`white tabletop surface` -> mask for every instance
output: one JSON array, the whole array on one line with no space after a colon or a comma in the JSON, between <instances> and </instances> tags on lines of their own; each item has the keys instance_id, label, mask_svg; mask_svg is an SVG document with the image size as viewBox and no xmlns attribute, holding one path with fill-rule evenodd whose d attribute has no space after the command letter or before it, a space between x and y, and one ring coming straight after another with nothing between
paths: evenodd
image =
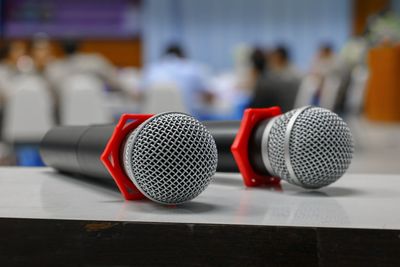
<instances>
[{"instance_id":1,"label":"white tabletop surface","mask_svg":"<svg viewBox=\"0 0 400 267\"><path fill-rule=\"evenodd\" d=\"M385 229L400 229L400 175L389 175L347 174L331 186L315 191L308 191L282 182L282 191L276 191L270 188L245 188L238 174L217 174L212 184L196 199L188 203L174 207L163 206L147 200L141 201L125 201L117 190L59 174L49 168L28 168L2 167L0 171L0 218L35 218L58 219L102 220L144 222L164 222L263 225L327 227Z\"/></svg>"}]
</instances>

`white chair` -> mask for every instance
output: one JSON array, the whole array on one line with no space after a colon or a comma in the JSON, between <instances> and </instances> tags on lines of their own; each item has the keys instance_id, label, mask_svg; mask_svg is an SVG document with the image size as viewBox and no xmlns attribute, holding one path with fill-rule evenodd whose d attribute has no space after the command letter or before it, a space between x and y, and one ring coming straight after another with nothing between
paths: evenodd
<instances>
[{"instance_id":1,"label":"white chair","mask_svg":"<svg viewBox=\"0 0 400 267\"><path fill-rule=\"evenodd\" d=\"M249 99L247 92L245 90L239 89L240 82L238 77L233 73L224 73L219 75L213 76L210 80L210 89L212 87L215 98L212 105L213 111L218 114L228 116L232 114L237 108L238 103L238 99Z\"/></svg>"},{"instance_id":2,"label":"white chair","mask_svg":"<svg viewBox=\"0 0 400 267\"><path fill-rule=\"evenodd\" d=\"M174 83L168 82L162 83L156 83L147 88L145 94L145 98L143 110L144 113L152 114L156 114L162 112L172 111L181 112L187 113L187 109L185 105L181 90Z\"/></svg>"},{"instance_id":3,"label":"white chair","mask_svg":"<svg viewBox=\"0 0 400 267\"><path fill-rule=\"evenodd\" d=\"M342 79L339 76L335 75L329 75L324 79L324 83L321 91L320 100L320 105L323 109L324 108L331 110L334 110L337 99Z\"/></svg>"},{"instance_id":4,"label":"white chair","mask_svg":"<svg viewBox=\"0 0 400 267\"><path fill-rule=\"evenodd\" d=\"M118 81L119 85L123 91L129 94L136 93L139 91L140 81L141 77L140 75L140 71L134 68L128 67L122 69L118 71L117 76Z\"/></svg>"},{"instance_id":5,"label":"white chair","mask_svg":"<svg viewBox=\"0 0 400 267\"><path fill-rule=\"evenodd\" d=\"M346 100L346 110L349 114L354 115L358 115L361 113L363 105L367 83L368 81L369 73L366 67L361 66L357 66L351 73L351 79L348 94Z\"/></svg>"},{"instance_id":6,"label":"white chair","mask_svg":"<svg viewBox=\"0 0 400 267\"><path fill-rule=\"evenodd\" d=\"M318 89L320 82L320 78L317 77L313 75L309 75L305 77L304 77L300 85L296 98L294 106L296 108L298 108L312 104L313 97L314 97Z\"/></svg>"},{"instance_id":7,"label":"white chair","mask_svg":"<svg viewBox=\"0 0 400 267\"><path fill-rule=\"evenodd\" d=\"M103 83L96 77L89 75L74 75L64 79L61 87L60 96L60 123L63 125L77 125L100 124L108 123L112 121L112 117L107 110L105 103L105 94L103 90Z\"/></svg>"},{"instance_id":8,"label":"white chair","mask_svg":"<svg viewBox=\"0 0 400 267\"><path fill-rule=\"evenodd\" d=\"M38 143L46 132L54 125L53 99L51 97L48 86L45 80L38 76L30 75L19 75L10 82L10 91L6 100L4 113L3 132L3 138L10 143Z\"/></svg>"}]
</instances>

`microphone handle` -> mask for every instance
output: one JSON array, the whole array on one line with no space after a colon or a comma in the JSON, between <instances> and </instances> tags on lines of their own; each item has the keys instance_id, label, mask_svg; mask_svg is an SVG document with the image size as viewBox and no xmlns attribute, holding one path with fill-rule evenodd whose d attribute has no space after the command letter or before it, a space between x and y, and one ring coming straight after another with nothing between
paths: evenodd
<instances>
[{"instance_id":1,"label":"microphone handle","mask_svg":"<svg viewBox=\"0 0 400 267\"><path fill-rule=\"evenodd\" d=\"M104 179L113 179L100 160L100 157L104 150L116 126L111 124L109 125L75 126L62 126L56 127L48 131L42 140L40 147L40 154L45 164L58 170L64 172L79 174ZM217 146L218 154L218 172L240 172L231 151L231 147L235 139L240 127L241 121L204 121L203 123L214 138ZM254 169L261 174L268 174L263 162L261 147L262 136L268 120L265 120L258 124L254 129L249 141L249 160Z\"/></svg>"},{"instance_id":2,"label":"microphone handle","mask_svg":"<svg viewBox=\"0 0 400 267\"><path fill-rule=\"evenodd\" d=\"M48 131L42 140L40 147L40 154L45 164L63 172L78 174L104 179L113 179L100 160L100 157L108 142L114 130L115 125L94 125L92 126L62 126L56 127Z\"/></svg>"},{"instance_id":3,"label":"microphone handle","mask_svg":"<svg viewBox=\"0 0 400 267\"><path fill-rule=\"evenodd\" d=\"M231 147L236 137L240 127L241 121L204 121L203 123L214 138L217 146L218 154L218 163L217 172L239 172L237 165L231 151ZM256 171L261 174L269 175L262 158L262 152L261 147L262 137L269 120L267 119L255 126L251 135L248 141L249 142L248 146L249 150L248 154L250 163L254 169Z\"/></svg>"},{"instance_id":4,"label":"microphone handle","mask_svg":"<svg viewBox=\"0 0 400 267\"><path fill-rule=\"evenodd\" d=\"M209 131L215 140L217 146L218 154L218 161L217 172L239 172L238 168L231 152L231 148L240 126L240 121L203 121L203 123Z\"/></svg>"}]
</instances>

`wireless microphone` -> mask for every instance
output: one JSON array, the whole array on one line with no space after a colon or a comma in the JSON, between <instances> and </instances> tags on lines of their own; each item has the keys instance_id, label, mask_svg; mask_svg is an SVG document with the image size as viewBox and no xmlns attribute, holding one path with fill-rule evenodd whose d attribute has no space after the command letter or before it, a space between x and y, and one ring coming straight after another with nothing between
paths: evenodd
<instances>
[{"instance_id":1,"label":"wireless microphone","mask_svg":"<svg viewBox=\"0 0 400 267\"><path fill-rule=\"evenodd\" d=\"M50 166L60 171L84 175L102 179L109 179L113 178L125 198L132 200L146 198L162 204L179 204L190 200L198 196L209 184L217 166L217 149L214 139L204 125L191 116L182 113L169 112L156 115L123 115L117 125L69 126L62 126L51 129L44 137L40 146L40 153L46 165Z\"/></svg>"},{"instance_id":2,"label":"wireless microphone","mask_svg":"<svg viewBox=\"0 0 400 267\"><path fill-rule=\"evenodd\" d=\"M353 139L349 128L343 120L336 114L326 109L308 106L281 114L280 109L276 107L261 109L246 109L242 122L235 121L219 122L203 122L216 140L219 160L218 171L232 172L241 171L246 186L255 186L266 183L275 183L280 181L273 177L280 178L290 183L306 188L314 189L329 185L341 177L346 171L350 165L354 150Z\"/></svg>"}]
</instances>

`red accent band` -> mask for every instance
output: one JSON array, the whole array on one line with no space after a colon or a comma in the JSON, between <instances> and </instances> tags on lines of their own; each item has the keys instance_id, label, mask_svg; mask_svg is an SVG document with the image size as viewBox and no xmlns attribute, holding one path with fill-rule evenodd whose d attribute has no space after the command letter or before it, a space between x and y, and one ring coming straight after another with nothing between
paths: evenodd
<instances>
[{"instance_id":1,"label":"red accent band","mask_svg":"<svg viewBox=\"0 0 400 267\"><path fill-rule=\"evenodd\" d=\"M121 156L121 148L124 144L125 139L128 134L146 120L153 116L149 114L123 114L120 119L115 129L100 158L106 168L109 172L116 183L121 193L126 200L135 200L144 199L145 197L136 187L126 174L122 167Z\"/></svg>"},{"instance_id":2,"label":"red accent band","mask_svg":"<svg viewBox=\"0 0 400 267\"><path fill-rule=\"evenodd\" d=\"M263 185L279 184L280 179L276 177L261 175L256 172L251 165L249 161L249 152L248 147L249 139L254 127L261 121L267 119L274 117L278 115L282 114L280 107L272 107L270 108L263 108L255 109L251 108L245 110L239 130L237 135L231 147L231 151L238 166L239 170L243 176L243 180L245 185L251 187Z\"/></svg>"}]
</instances>

